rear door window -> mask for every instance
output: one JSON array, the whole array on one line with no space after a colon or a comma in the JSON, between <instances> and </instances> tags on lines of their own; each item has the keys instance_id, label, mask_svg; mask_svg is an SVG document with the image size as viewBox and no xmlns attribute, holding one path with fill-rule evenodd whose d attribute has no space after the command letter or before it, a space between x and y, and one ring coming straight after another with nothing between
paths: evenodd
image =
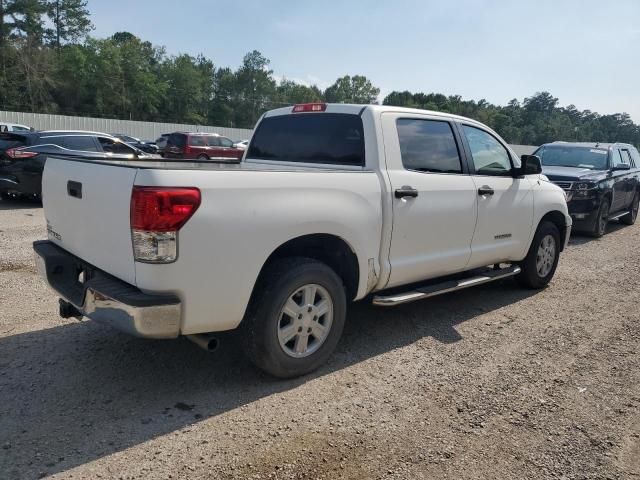
<instances>
[{"instance_id":1,"label":"rear door window","mask_svg":"<svg viewBox=\"0 0 640 480\"><path fill-rule=\"evenodd\" d=\"M200 135L193 135L189 137L189 146L202 147L206 146L206 139L204 136Z\"/></svg>"},{"instance_id":2,"label":"rear door window","mask_svg":"<svg viewBox=\"0 0 640 480\"><path fill-rule=\"evenodd\" d=\"M463 173L458 149L451 125L448 122L418 119L401 119L397 119L397 128L403 165L408 170L438 173Z\"/></svg>"},{"instance_id":3,"label":"rear door window","mask_svg":"<svg viewBox=\"0 0 640 480\"><path fill-rule=\"evenodd\" d=\"M213 136L209 136L207 142L208 146L212 147L216 147L220 146L220 138L218 137Z\"/></svg>"},{"instance_id":4,"label":"rear door window","mask_svg":"<svg viewBox=\"0 0 640 480\"><path fill-rule=\"evenodd\" d=\"M258 127L250 143L247 158L254 159L303 163L344 165L351 166L365 166L363 125L360 115L328 113L311 113L309 114L292 114L264 118Z\"/></svg>"},{"instance_id":5,"label":"rear door window","mask_svg":"<svg viewBox=\"0 0 640 480\"><path fill-rule=\"evenodd\" d=\"M55 136L45 136L41 137L39 141L38 140L37 145L55 145L60 147L64 147L64 137L62 136L57 136L53 135Z\"/></svg>"},{"instance_id":6,"label":"rear door window","mask_svg":"<svg viewBox=\"0 0 640 480\"><path fill-rule=\"evenodd\" d=\"M89 136L67 136L62 138L62 146L70 150L83 151L92 151L94 152L99 151L95 141L93 137Z\"/></svg>"}]
</instances>

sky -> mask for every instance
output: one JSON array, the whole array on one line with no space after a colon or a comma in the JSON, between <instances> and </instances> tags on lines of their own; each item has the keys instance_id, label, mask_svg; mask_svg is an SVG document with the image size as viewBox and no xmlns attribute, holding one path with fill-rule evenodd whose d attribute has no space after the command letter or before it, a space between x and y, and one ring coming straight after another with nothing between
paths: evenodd
<instances>
[{"instance_id":1,"label":"sky","mask_svg":"<svg viewBox=\"0 0 640 480\"><path fill-rule=\"evenodd\" d=\"M325 88L344 75L366 75L381 91L380 99L393 90L454 95L503 105L513 98L522 99L541 91L548 91L558 98L562 106L573 104L580 110L588 109L603 114L628 112L636 123L640 123L640 0L386 0L173 0L88 0L96 37L107 37L118 31L128 31L154 44L164 46L168 54L204 54L218 66L238 67L245 53L257 49L270 60L274 75Z\"/></svg>"}]
</instances>

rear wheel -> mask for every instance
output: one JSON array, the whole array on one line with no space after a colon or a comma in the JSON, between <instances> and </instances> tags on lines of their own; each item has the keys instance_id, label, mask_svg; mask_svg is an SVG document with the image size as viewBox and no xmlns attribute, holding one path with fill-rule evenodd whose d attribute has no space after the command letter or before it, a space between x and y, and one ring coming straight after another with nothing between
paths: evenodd
<instances>
[{"instance_id":1,"label":"rear wheel","mask_svg":"<svg viewBox=\"0 0 640 480\"><path fill-rule=\"evenodd\" d=\"M602 237L606 232L607 225L609 220L610 203L608 199L603 199L595 220L593 229L590 234L595 237Z\"/></svg>"},{"instance_id":2,"label":"rear wheel","mask_svg":"<svg viewBox=\"0 0 640 480\"><path fill-rule=\"evenodd\" d=\"M558 229L554 223L545 221L539 225L528 253L521 265L522 272L515 277L519 284L528 288L537 289L544 288L552 279L558 264L560 249L560 235Z\"/></svg>"},{"instance_id":3,"label":"rear wheel","mask_svg":"<svg viewBox=\"0 0 640 480\"><path fill-rule=\"evenodd\" d=\"M198 155L197 159L202 161L205 160L209 160L209 157L207 155L203 154L199 155Z\"/></svg>"},{"instance_id":4,"label":"rear wheel","mask_svg":"<svg viewBox=\"0 0 640 480\"><path fill-rule=\"evenodd\" d=\"M257 367L276 377L285 378L300 376L315 370L329 358L339 341L344 325L346 313L346 293L340 277L327 265L312 259L297 257L275 261L262 276L239 332L245 353Z\"/></svg>"},{"instance_id":5,"label":"rear wheel","mask_svg":"<svg viewBox=\"0 0 640 480\"><path fill-rule=\"evenodd\" d=\"M640 192L637 191L631 204L629 213L620 218L621 222L627 225L633 225L635 222L638 214L640 203Z\"/></svg>"}]
</instances>

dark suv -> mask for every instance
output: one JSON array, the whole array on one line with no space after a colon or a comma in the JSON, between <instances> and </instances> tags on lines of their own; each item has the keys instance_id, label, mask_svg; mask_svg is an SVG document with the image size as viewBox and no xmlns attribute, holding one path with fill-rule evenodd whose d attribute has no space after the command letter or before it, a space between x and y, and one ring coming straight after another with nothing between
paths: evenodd
<instances>
[{"instance_id":1,"label":"dark suv","mask_svg":"<svg viewBox=\"0 0 640 480\"><path fill-rule=\"evenodd\" d=\"M233 142L226 137L213 133L195 133L177 132L169 135L166 146L163 153L165 158L190 159L224 161L228 162L231 161L236 162L240 160L245 150L242 148L235 147Z\"/></svg>"},{"instance_id":2,"label":"dark suv","mask_svg":"<svg viewBox=\"0 0 640 480\"><path fill-rule=\"evenodd\" d=\"M556 142L540 146L534 154L541 159L544 174L554 183L564 189L567 195L568 208L574 222L573 231L584 231L598 237L603 235L610 220L618 219L628 225L635 223L640 202L640 155L633 145L618 143L577 143Z\"/></svg>"},{"instance_id":3,"label":"dark suv","mask_svg":"<svg viewBox=\"0 0 640 480\"><path fill-rule=\"evenodd\" d=\"M94 132L72 131L41 131L37 132L12 132L0 134L0 198L5 199L21 196L39 198L41 194L41 182L45 161L48 156L80 156L84 158L105 159L113 158L130 159L149 158L145 153L129 145L110 135Z\"/></svg>"}]
</instances>

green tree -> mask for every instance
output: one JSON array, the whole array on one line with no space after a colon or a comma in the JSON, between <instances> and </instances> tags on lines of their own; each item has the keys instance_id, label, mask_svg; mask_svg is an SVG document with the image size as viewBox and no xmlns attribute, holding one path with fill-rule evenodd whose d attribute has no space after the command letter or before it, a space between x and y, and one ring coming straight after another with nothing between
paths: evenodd
<instances>
[{"instance_id":1,"label":"green tree","mask_svg":"<svg viewBox=\"0 0 640 480\"><path fill-rule=\"evenodd\" d=\"M280 106L303 103L308 103L322 101L324 97L321 91L316 85L310 86L300 84L285 78L281 80L277 87L277 102L274 101L273 108L276 108Z\"/></svg>"},{"instance_id":2,"label":"green tree","mask_svg":"<svg viewBox=\"0 0 640 480\"><path fill-rule=\"evenodd\" d=\"M263 112L268 109L275 96L276 90L276 83L273 77L273 71L269 69L270 61L258 51L255 50L246 54L240 67L235 74L236 79L235 83L237 93L235 117L237 126L251 128Z\"/></svg>"},{"instance_id":3,"label":"green tree","mask_svg":"<svg viewBox=\"0 0 640 480\"><path fill-rule=\"evenodd\" d=\"M327 102L338 103L370 104L375 103L380 92L379 88L374 87L370 80L364 76L358 75L352 76L347 75L337 79L336 82L325 90L324 95Z\"/></svg>"},{"instance_id":4,"label":"green tree","mask_svg":"<svg viewBox=\"0 0 640 480\"><path fill-rule=\"evenodd\" d=\"M48 36L52 37L52 42L58 50L61 48L62 42L75 41L87 34L93 28L89 17L89 13L86 0L47 0L47 13L53 25L53 28Z\"/></svg>"}]
</instances>

